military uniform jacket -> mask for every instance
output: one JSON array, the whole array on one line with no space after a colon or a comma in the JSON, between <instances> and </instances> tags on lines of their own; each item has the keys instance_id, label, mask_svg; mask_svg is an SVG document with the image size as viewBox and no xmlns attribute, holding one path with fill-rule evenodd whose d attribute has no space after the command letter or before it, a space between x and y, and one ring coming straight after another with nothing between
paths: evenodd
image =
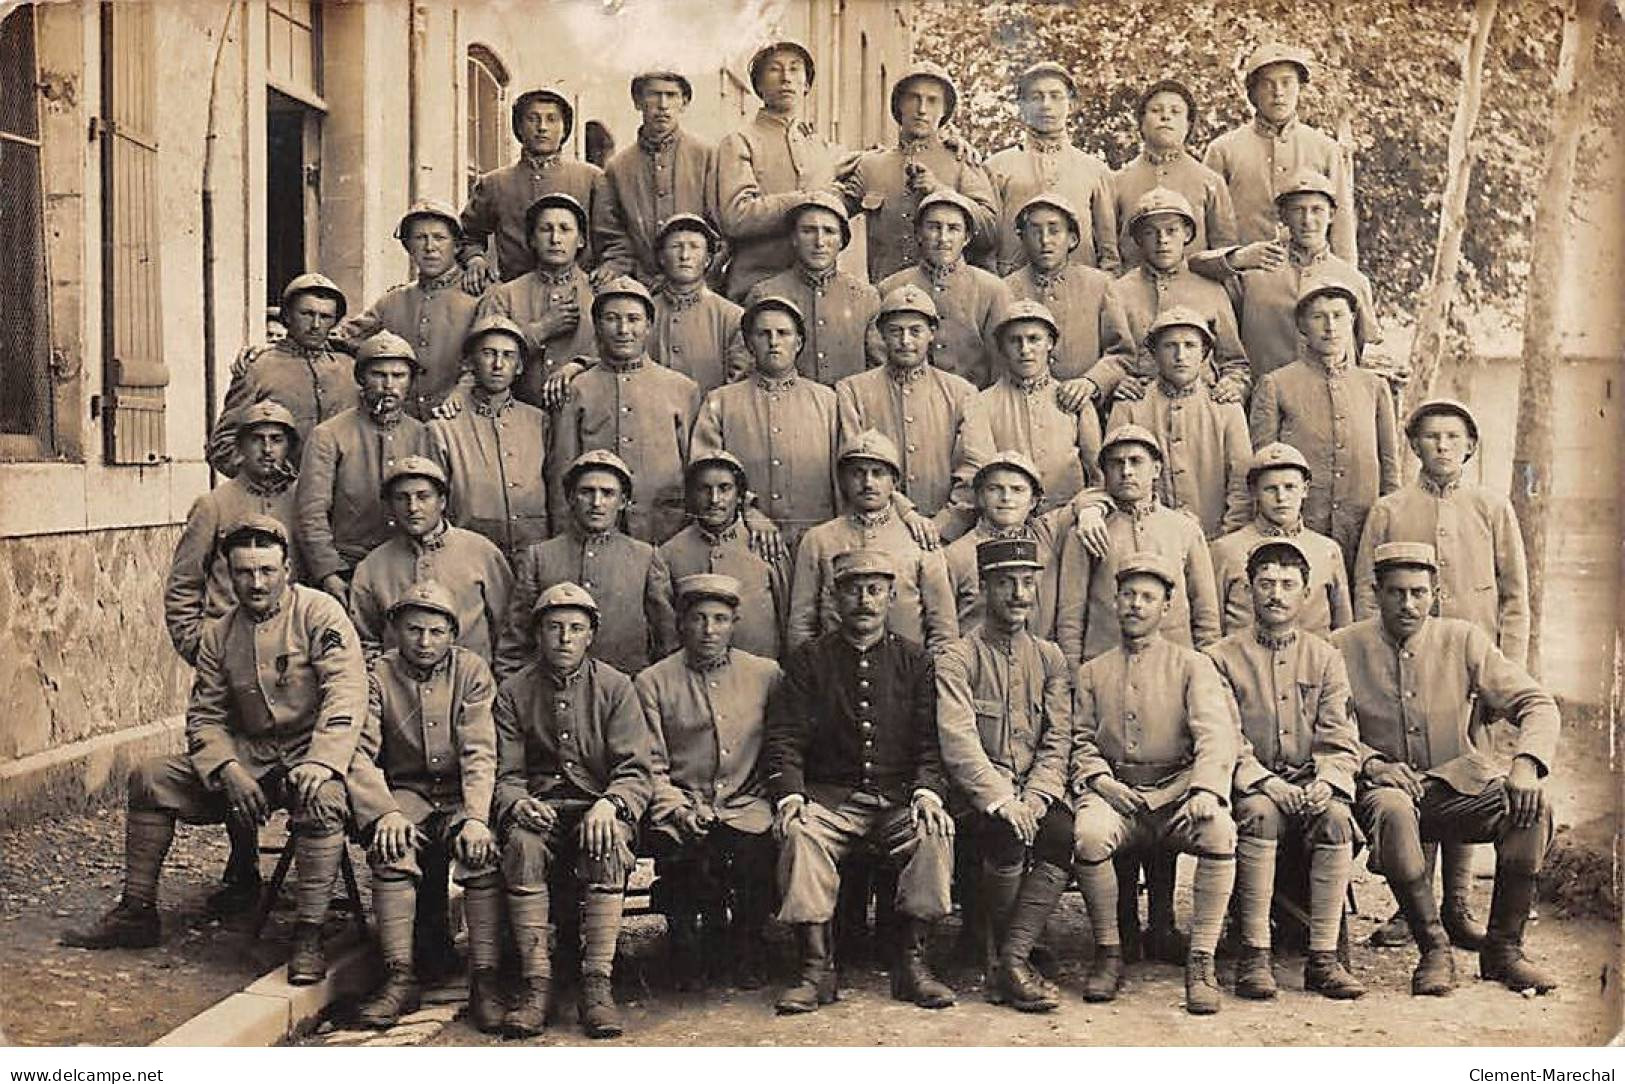
<instances>
[{"instance_id":1,"label":"military uniform jacket","mask_svg":"<svg viewBox=\"0 0 1625 1084\"><path fill-rule=\"evenodd\" d=\"M1182 800L1191 790L1206 790L1228 805L1240 737L1220 678L1212 662L1200 652L1172 643L1155 634L1134 651L1119 646L1083 664L1077 671L1074 699L1070 783L1074 797L1090 792L1092 779L1106 773L1139 791L1153 811Z\"/></svg>"},{"instance_id":2,"label":"military uniform jacket","mask_svg":"<svg viewBox=\"0 0 1625 1084\"><path fill-rule=\"evenodd\" d=\"M1222 631L1226 636L1252 628L1254 617L1246 566L1252 548L1269 537L1289 536L1306 552L1310 566L1308 581L1310 596L1300 614L1298 628L1325 638L1334 630L1354 621L1345 555L1333 539L1300 526L1293 531L1284 531L1257 517L1251 523L1208 543L1222 612Z\"/></svg>"},{"instance_id":3,"label":"military uniform jacket","mask_svg":"<svg viewBox=\"0 0 1625 1084\"><path fill-rule=\"evenodd\" d=\"M1440 615L1468 620L1487 632L1510 661L1525 666L1530 626L1526 561L1519 524L1509 499L1486 488L1454 482L1442 486L1422 474L1411 484L1379 499L1368 514L1355 560L1354 581L1354 612L1359 619L1377 616L1373 566L1375 547L1386 542L1423 542L1435 547L1439 566L1438 593Z\"/></svg>"},{"instance_id":4,"label":"military uniform jacket","mask_svg":"<svg viewBox=\"0 0 1625 1084\"><path fill-rule=\"evenodd\" d=\"M480 298L478 316L503 315L517 323L524 332L530 354L525 368L513 385L513 393L524 402L539 406L543 384L559 366L578 357L597 358L598 348L591 312L594 294L588 276L577 266L557 276L533 269L519 277L494 285ZM573 333L551 339L542 338L538 322L556 307L571 298L578 304L580 317Z\"/></svg>"},{"instance_id":5,"label":"military uniform jacket","mask_svg":"<svg viewBox=\"0 0 1625 1084\"><path fill-rule=\"evenodd\" d=\"M648 812L650 823L659 824L683 808L711 809L719 822L740 832L756 834L768 832L773 820L759 765L765 731L767 705L782 679L778 663L734 648L719 665L702 670L691 667L681 649L642 671L633 682L651 731L652 798Z\"/></svg>"},{"instance_id":6,"label":"military uniform jacket","mask_svg":"<svg viewBox=\"0 0 1625 1084\"><path fill-rule=\"evenodd\" d=\"M740 322L742 310L738 305L702 286L690 294L679 295L666 288L655 293L655 312L647 347L650 356L661 364L688 377L698 385L702 395L749 372L754 363L741 336Z\"/></svg>"},{"instance_id":7,"label":"military uniform jacket","mask_svg":"<svg viewBox=\"0 0 1625 1084\"><path fill-rule=\"evenodd\" d=\"M1199 162L1184 147L1161 153L1142 148L1141 153L1110 176L1115 215L1120 226L1119 247L1123 268L1127 270L1142 266L1145 260L1127 226L1138 201L1155 187L1169 189L1183 196L1195 212L1196 235L1189 248L1196 252L1233 246L1237 241L1237 222L1228 187L1223 177Z\"/></svg>"},{"instance_id":8,"label":"military uniform jacket","mask_svg":"<svg viewBox=\"0 0 1625 1084\"><path fill-rule=\"evenodd\" d=\"M517 162L481 175L460 215L464 234L458 250L461 264L474 255L485 255L488 239L494 236L498 271L501 282L509 282L535 268L535 259L524 231L526 211L541 196L561 192L574 198L588 214L588 232L582 239L582 262L591 267L595 260L594 239L608 194L602 171L592 164L555 155L537 158L523 153Z\"/></svg>"},{"instance_id":9,"label":"military uniform jacket","mask_svg":"<svg viewBox=\"0 0 1625 1084\"><path fill-rule=\"evenodd\" d=\"M867 268L869 280L876 283L918 261L916 234L919 202L925 197L909 188L906 169L912 163L928 168L941 185L965 197L974 208L974 223L965 251L974 257L992 253L998 238L998 201L984 168L968 160L963 150L950 149L937 134L921 140L901 142L894 148L869 150L858 159L852 170L839 180L850 213L864 213L867 225Z\"/></svg>"},{"instance_id":10,"label":"military uniform jacket","mask_svg":"<svg viewBox=\"0 0 1625 1084\"><path fill-rule=\"evenodd\" d=\"M868 367L866 333L870 322L878 315L881 298L874 285L836 268L816 279L797 265L759 282L746 294L746 306L764 297L779 296L792 302L801 310L807 325L804 346L797 360L798 372L810 379L831 387L844 378L861 372Z\"/></svg>"},{"instance_id":11,"label":"military uniform jacket","mask_svg":"<svg viewBox=\"0 0 1625 1084\"><path fill-rule=\"evenodd\" d=\"M601 609L601 622L592 646L593 656L628 674L635 674L677 646L672 581L664 560L653 546L618 532L587 536L571 531L544 542L533 544L522 552L514 569L514 583L507 616L498 639L494 669L499 680L508 678L538 658L532 606L546 588L565 581L579 584L590 593Z\"/></svg>"},{"instance_id":12,"label":"military uniform jacket","mask_svg":"<svg viewBox=\"0 0 1625 1084\"><path fill-rule=\"evenodd\" d=\"M293 416L301 445L305 444L317 425L359 404L359 391L353 376L353 361L348 355L332 350L306 351L287 337L260 348L245 350L236 361L219 418L209 439L208 457L217 470L234 477L238 471L236 440L237 417L243 407L270 398L287 408Z\"/></svg>"},{"instance_id":13,"label":"military uniform jacket","mask_svg":"<svg viewBox=\"0 0 1625 1084\"><path fill-rule=\"evenodd\" d=\"M1343 362L1329 370L1322 362L1307 356L1262 378L1250 404L1250 432L1255 448L1277 440L1295 446L1304 456L1313 472L1303 507L1304 523L1336 541L1346 555L1355 553L1366 515L1379 496L1398 489L1399 443L1390 388L1381 376Z\"/></svg>"},{"instance_id":14,"label":"military uniform jacket","mask_svg":"<svg viewBox=\"0 0 1625 1084\"><path fill-rule=\"evenodd\" d=\"M1445 782L1460 794L1474 796L1506 774L1506 766L1489 747L1488 737L1474 741L1483 728L1473 726L1480 705L1512 722L1520 731L1515 754L1531 756L1546 773L1554 766L1561 721L1554 701L1528 674L1496 648L1489 634L1471 622L1448 618L1430 618L1403 644L1394 643L1377 617L1334 632L1331 642L1341 651L1348 672L1364 760L1374 756L1405 763Z\"/></svg>"},{"instance_id":15,"label":"military uniform jacket","mask_svg":"<svg viewBox=\"0 0 1625 1084\"><path fill-rule=\"evenodd\" d=\"M1046 376L1025 387L1005 377L974 396L966 408L956 469L964 504L975 504L971 484L977 469L1001 451L1021 451L1038 467L1043 483L1042 511L1064 505L1086 487L1100 484L1098 458L1102 438L1098 416L1092 406L1073 413L1062 408L1056 400L1056 383Z\"/></svg>"},{"instance_id":16,"label":"military uniform jacket","mask_svg":"<svg viewBox=\"0 0 1625 1084\"><path fill-rule=\"evenodd\" d=\"M1062 381L1088 376L1101 390L1100 401L1108 401L1120 378L1135 361L1136 348L1130 337L1130 328L1113 279L1106 273L1082 264L1068 263L1047 276L1039 273L1029 264L1011 273L1003 279L1013 300L1032 300L1047 306L1061 330L1051 356L1051 374Z\"/></svg>"},{"instance_id":17,"label":"military uniform jacket","mask_svg":"<svg viewBox=\"0 0 1625 1084\"><path fill-rule=\"evenodd\" d=\"M526 796L548 799L619 798L635 825L650 801L650 733L631 679L608 664L589 657L569 677L559 678L540 660L499 684L494 710L498 749L498 775L492 811L496 824L508 826L514 805Z\"/></svg>"},{"instance_id":18,"label":"military uniform jacket","mask_svg":"<svg viewBox=\"0 0 1625 1084\"><path fill-rule=\"evenodd\" d=\"M1176 270L1165 274L1143 264L1120 277L1116 283L1117 294L1124 307L1133 343L1137 344L1136 362L1131 367L1135 376L1154 379L1157 373L1156 360L1144 343L1151 324L1164 309L1174 306L1189 307L1206 318L1215 334L1215 344L1209 361L1210 371L1214 376L1232 376L1247 385L1250 381L1247 357L1240 339L1231 298L1222 286L1194 272L1183 262Z\"/></svg>"},{"instance_id":19,"label":"military uniform jacket","mask_svg":"<svg viewBox=\"0 0 1625 1084\"><path fill-rule=\"evenodd\" d=\"M699 405L699 387L688 377L642 358L625 366L601 362L573 380L568 399L556 417L551 454L554 509L567 508L562 478L569 464L585 451L608 450L624 461L633 475L632 502L627 511L628 533L652 543L662 542L682 526L684 500L683 477L688 459L689 433Z\"/></svg>"},{"instance_id":20,"label":"military uniform jacket","mask_svg":"<svg viewBox=\"0 0 1625 1084\"><path fill-rule=\"evenodd\" d=\"M296 538L295 489L291 476L274 488L261 488L240 475L199 496L193 504L174 553L164 593L165 621L175 650L189 663L194 664L205 621L222 614L236 602L225 555L219 546L228 530L247 514L265 514L282 524L290 539ZM300 579L301 564L296 544L289 551L293 580Z\"/></svg>"},{"instance_id":21,"label":"military uniform jacket","mask_svg":"<svg viewBox=\"0 0 1625 1084\"><path fill-rule=\"evenodd\" d=\"M506 394L496 403L477 391L466 394L464 408L454 417L430 421L428 428L434 458L447 473L450 488L446 518L491 540L511 561L528 545L548 536L548 487L544 471L550 436L550 417L543 411Z\"/></svg>"},{"instance_id":22,"label":"military uniform jacket","mask_svg":"<svg viewBox=\"0 0 1625 1084\"><path fill-rule=\"evenodd\" d=\"M645 139L641 132L633 144L615 153L604 166L604 181L607 198L600 205L601 216L597 223L599 263L619 275L631 275L652 289L661 275L655 240L658 224L678 213L698 214L715 224L716 216L707 181L714 154L713 145L680 128L662 143Z\"/></svg>"},{"instance_id":23,"label":"military uniform jacket","mask_svg":"<svg viewBox=\"0 0 1625 1084\"><path fill-rule=\"evenodd\" d=\"M1252 511L1246 476L1252 452L1246 416L1240 404L1215 402L1202 380L1181 391L1172 389L1159 380L1148 389L1143 399L1116 402L1107 426L1108 432L1123 424L1139 424L1157 436L1165 455L1164 470L1158 482L1158 498L1169 508L1189 511L1200 521L1205 538L1211 539L1245 525Z\"/></svg>"},{"instance_id":24,"label":"military uniform jacket","mask_svg":"<svg viewBox=\"0 0 1625 1084\"><path fill-rule=\"evenodd\" d=\"M1038 574L1038 597L1027 626L1038 639L1054 641L1064 614L1071 626L1080 628L1091 560L1072 526L1075 514L1068 506L1031 518L1024 527L1002 532L981 519L971 530L945 547L943 553L956 608L958 630L966 638L981 628L985 616L975 549L981 542L1005 537L1029 537L1038 543L1038 559L1045 566Z\"/></svg>"},{"instance_id":25,"label":"military uniform jacket","mask_svg":"<svg viewBox=\"0 0 1625 1084\"><path fill-rule=\"evenodd\" d=\"M833 809L859 790L904 805L918 789L946 798L936 723L936 692L931 659L918 643L891 631L865 651L853 647L839 631L831 631L793 651L784 663L783 679L769 704L764 752L767 791L773 801L799 794Z\"/></svg>"},{"instance_id":26,"label":"military uniform jacket","mask_svg":"<svg viewBox=\"0 0 1625 1084\"><path fill-rule=\"evenodd\" d=\"M902 286L913 285L930 295L941 317L930 350L930 364L935 368L969 381L978 388L988 387L998 371L993 334L995 324L1012 299L1003 279L961 260L948 270L929 268L923 264L902 269L879 282L878 289L883 298ZM872 323L868 335L868 353L871 358L885 359L884 339L877 325Z\"/></svg>"},{"instance_id":27,"label":"military uniform jacket","mask_svg":"<svg viewBox=\"0 0 1625 1084\"><path fill-rule=\"evenodd\" d=\"M784 216L804 193L833 189L837 150L805 122L779 117L762 108L748 124L723 138L717 147L714 173L717 216L722 233L734 247L727 273L727 295L740 300L757 282L792 266L793 259Z\"/></svg>"},{"instance_id":28,"label":"military uniform jacket","mask_svg":"<svg viewBox=\"0 0 1625 1084\"><path fill-rule=\"evenodd\" d=\"M315 584L331 574L348 572L375 547L390 537L394 526L392 514L380 495L384 478L397 461L406 456L433 454L425 424L405 414L391 425L379 425L361 408L355 408L317 426L304 448L296 490L298 539L310 578Z\"/></svg>"},{"instance_id":29,"label":"military uniform jacket","mask_svg":"<svg viewBox=\"0 0 1625 1084\"><path fill-rule=\"evenodd\" d=\"M888 365L843 379L836 387L841 445L872 428L887 436L898 448L903 474L898 488L912 500L922 515L935 516L950 503L954 486L954 471L966 410L977 394L974 386L962 378L928 363L907 371Z\"/></svg>"},{"instance_id":30,"label":"military uniform jacket","mask_svg":"<svg viewBox=\"0 0 1625 1084\"><path fill-rule=\"evenodd\" d=\"M1258 117L1219 136L1209 144L1202 163L1222 177L1227 184L1235 213L1239 243L1273 239L1278 221L1275 196L1303 167L1315 170L1331 180L1337 196L1330 232L1332 251L1352 264L1357 264L1355 204L1352 168L1342 150L1330 136L1295 119L1279 129Z\"/></svg>"},{"instance_id":31,"label":"military uniform jacket","mask_svg":"<svg viewBox=\"0 0 1625 1084\"><path fill-rule=\"evenodd\" d=\"M1005 276L1026 263L1025 252L1014 221L1025 201L1043 192L1057 193L1066 198L1082 215L1083 236L1074 258L1081 263L1114 274L1120 270L1120 258L1117 247L1118 225L1110 188L1110 171L1104 161L1061 140L1043 140L1028 134L1019 144L997 152L984 163L1000 206L998 273Z\"/></svg>"},{"instance_id":32,"label":"military uniform jacket","mask_svg":"<svg viewBox=\"0 0 1625 1084\"><path fill-rule=\"evenodd\" d=\"M708 395L697 414L691 436L691 456L697 458L722 449L736 456L745 466L760 511L781 528L791 548L808 529L835 516L838 502L834 465L837 434L837 394L818 382L796 376L772 381L757 375L720 387Z\"/></svg>"},{"instance_id":33,"label":"military uniform jacket","mask_svg":"<svg viewBox=\"0 0 1625 1084\"><path fill-rule=\"evenodd\" d=\"M307 762L326 766L342 779L348 769L366 719L368 699L367 670L354 628L339 602L321 590L290 584L274 614L258 621L237 605L206 625L198 651L193 685L186 713L187 752L197 774L212 787L217 773L229 761L236 761L257 778L274 769L288 769Z\"/></svg>"},{"instance_id":34,"label":"military uniform jacket","mask_svg":"<svg viewBox=\"0 0 1625 1084\"><path fill-rule=\"evenodd\" d=\"M1067 766L1071 743L1071 682L1058 647L1023 630L1007 640L981 629L949 644L935 660L938 733L945 776L976 810L984 813L1006 800L1036 793L1050 803L1065 800Z\"/></svg>"},{"instance_id":35,"label":"military uniform jacket","mask_svg":"<svg viewBox=\"0 0 1625 1084\"><path fill-rule=\"evenodd\" d=\"M334 335L356 345L384 329L410 342L423 371L413 381L410 412L423 419L452 392L462 371L462 346L480 303L461 289L462 268L454 266L437 278L398 285L385 292L364 312L346 320Z\"/></svg>"},{"instance_id":36,"label":"military uniform jacket","mask_svg":"<svg viewBox=\"0 0 1625 1084\"><path fill-rule=\"evenodd\" d=\"M813 528L804 535L797 550L787 642L792 649L836 629L839 622L834 600L833 561L837 555L853 549L877 549L888 553L896 570L896 596L888 614L888 630L937 652L958 635L953 596L941 551L922 551L895 513L889 509L873 515L846 515Z\"/></svg>"},{"instance_id":37,"label":"military uniform jacket","mask_svg":"<svg viewBox=\"0 0 1625 1084\"><path fill-rule=\"evenodd\" d=\"M488 662L493 658L501 622L506 617L513 577L507 561L492 541L479 534L443 523L436 536L419 541L399 532L375 549L357 565L351 585L351 611L367 655L371 656L398 645L386 613L415 583L435 579L451 593L458 611L457 644Z\"/></svg>"},{"instance_id":38,"label":"military uniform jacket","mask_svg":"<svg viewBox=\"0 0 1625 1084\"><path fill-rule=\"evenodd\" d=\"M790 609L789 569L778 563L768 563L750 549L747 529L738 518L733 524L714 536L695 521L659 547L659 554L666 564L673 584L686 576L703 572L732 576L743 585L732 642L740 651L770 659L779 659L783 647L785 623Z\"/></svg>"},{"instance_id":39,"label":"military uniform jacket","mask_svg":"<svg viewBox=\"0 0 1625 1084\"><path fill-rule=\"evenodd\" d=\"M1243 740L1234 778L1236 792L1254 792L1272 774L1293 785L1305 785L1319 778L1347 801L1355 798L1355 780L1362 760L1358 730L1349 710L1349 683L1340 653L1324 639L1299 629L1281 643L1267 643L1251 628L1229 636L1206 650L1228 689Z\"/></svg>"},{"instance_id":40,"label":"military uniform jacket","mask_svg":"<svg viewBox=\"0 0 1625 1084\"><path fill-rule=\"evenodd\" d=\"M379 736L375 773L362 764L352 768L348 782L357 823L365 828L389 812L400 811L416 825L433 813L448 813L454 826L471 819L489 823L497 769L497 742L492 710L497 687L487 664L473 653L454 645L439 665L426 673L400 657L398 650L390 650L374 661L370 676L369 732Z\"/></svg>"}]
</instances>

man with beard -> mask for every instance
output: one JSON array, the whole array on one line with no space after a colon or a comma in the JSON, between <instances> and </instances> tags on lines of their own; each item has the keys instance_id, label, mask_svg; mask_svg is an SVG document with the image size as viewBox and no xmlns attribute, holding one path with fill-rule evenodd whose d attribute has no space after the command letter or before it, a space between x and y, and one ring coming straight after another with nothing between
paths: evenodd
<instances>
[{"instance_id":1,"label":"man with beard","mask_svg":"<svg viewBox=\"0 0 1625 1084\"><path fill-rule=\"evenodd\" d=\"M1116 219L1125 225L1140 197L1154 188L1167 188L1182 194L1196 213L1194 251L1232 247L1236 242L1236 222L1228 188L1223 178L1196 160L1187 144L1198 113L1194 96L1182 82L1164 78L1148 86L1136 102L1136 119L1141 140L1140 153L1112 175L1111 182ZM1124 270L1132 269L1144 261L1133 235L1125 229L1118 239Z\"/></svg>"},{"instance_id":2,"label":"man with beard","mask_svg":"<svg viewBox=\"0 0 1625 1084\"><path fill-rule=\"evenodd\" d=\"M741 306L711 291L705 281L721 245L721 238L704 218L695 214L679 214L663 221L656 236L656 253L663 276L654 297L654 312L648 348L651 359L694 380L703 396L726 382L739 379L749 369L750 359L740 333Z\"/></svg>"}]
</instances>

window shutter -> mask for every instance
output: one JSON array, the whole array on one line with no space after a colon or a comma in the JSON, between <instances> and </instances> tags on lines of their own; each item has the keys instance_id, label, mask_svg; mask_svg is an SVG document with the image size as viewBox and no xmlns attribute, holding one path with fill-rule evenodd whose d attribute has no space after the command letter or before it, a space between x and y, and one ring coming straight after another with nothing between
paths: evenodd
<instances>
[{"instance_id":1,"label":"window shutter","mask_svg":"<svg viewBox=\"0 0 1625 1084\"><path fill-rule=\"evenodd\" d=\"M156 60L155 4L118 2L101 4L103 78L102 129L105 402L105 458L112 464L150 464L165 460L165 393L169 378L163 355L159 234L157 225Z\"/></svg>"}]
</instances>

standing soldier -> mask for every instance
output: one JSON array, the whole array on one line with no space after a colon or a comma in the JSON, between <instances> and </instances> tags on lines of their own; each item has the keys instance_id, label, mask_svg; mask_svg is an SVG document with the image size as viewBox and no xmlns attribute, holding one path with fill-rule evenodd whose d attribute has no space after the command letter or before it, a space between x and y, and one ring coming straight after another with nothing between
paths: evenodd
<instances>
[{"instance_id":1,"label":"standing soldier","mask_svg":"<svg viewBox=\"0 0 1625 1084\"><path fill-rule=\"evenodd\" d=\"M347 319L334 335L353 344L385 329L409 341L423 370L415 385L409 413L422 420L453 390L462 371L463 345L480 303L462 288L462 271L457 262L457 247L463 232L456 210L437 200L427 199L415 201L401 219L394 234L408 254L416 275L415 281L390 288L363 313Z\"/></svg>"},{"instance_id":2,"label":"standing soldier","mask_svg":"<svg viewBox=\"0 0 1625 1084\"><path fill-rule=\"evenodd\" d=\"M1357 727L1348 710L1350 685L1340 654L1328 642L1299 628L1297 619L1309 597L1310 558L1298 543L1285 537L1263 539L1246 560L1255 623L1207 649L1237 707L1243 743L1234 778L1234 815L1238 832L1235 907L1242 946L1236 981L1236 995L1260 1000L1277 993L1270 960L1270 915L1278 849L1284 844L1308 853L1309 933L1304 988L1341 1001L1360 997L1365 989L1337 958L1343 907L1353 863L1355 778L1362 755Z\"/></svg>"},{"instance_id":3,"label":"standing soldier","mask_svg":"<svg viewBox=\"0 0 1625 1084\"><path fill-rule=\"evenodd\" d=\"M631 99L642 117L635 143L614 154L603 168L607 193L601 207L598 274L606 278L629 274L653 290L661 279L659 225L678 215L695 215L714 223L715 215L707 187L715 147L681 127L682 116L694 96L689 78L672 70L649 70L632 76Z\"/></svg>"},{"instance_id":4,"label":"standing soldier","mask_svg":"<svg viewBox=\"0 0 1625 1084\"><path fill-rule=\"evenodd\" d=\"M1253 120L1217 137L1209 144L1203 163L1225 179L1235 212L1239 242L1243 244L1276 238L1275 198L1283 182L1305 166L1333 180L1337 208L1331 231L1332 251L1351 264L1357 263L1352 167L1343 149L1330 136L1299 121L1297 114L1300 91L1311 75L1311 60L1307 51L1292 46L1270 43L1257 47L1247 59L1241 76L1248 99L1255 111Z\"/></svg>"},{"instance_id":5,"label":"standing soldier","mask_svg":"<svg viewBox=\"0 0 1625 1084\"><path fill-rule=\"evenodd\" d=\"M1136 119L1141 139L1141 152L1111 176L1115 216L1120 223L1126 222L1138 200L1155 187L1178 191L1197 211L1193 246L1197 252L1235 245L1238 230L1226 180L1194 158L1187 146L1197 111L1194 95L1182 82L1163 78L1143 90L1136 103ZM1144 261L1133 234L1125 230L1118 239L1124 269L1132 269Z\"/></svg>"},{"instance_id":6,"label":"standing soldier","mask_svg":"<svg viewBox=\"0 0 1625 1084\"><path fill-rule=\"evenodd\" d=\"M807 322L806 341L796 367L805 377L833 387L840 379L863 371L867 366L865 337L868 325L880 309L880 294L868 281L840 269L836 262L851 240L851 229L842 199L829 192L808 193L785 214L794 262L791 267L757 283L747 294L746 307L766 297L779 297L794 303Z\"/></svg>"},{"instance_id":7,"label":"standing soldier","mask_svg":"<svg viewBox=\"0 0 1625 1084\"><path fill-rule=\"evenodd\" d=\"M770 704L764 754L767 789L776 809L774 833L781 843L778 872L782 901L777 918L795 929L801 960L800 981L783 993L775 1005L779 1013L807 1013L837 999L837 979L829 931L839 893L841 860L867 840L901 864L895 903L906 925L892 972L892 997L932 1009L952 1006L954 993L932 975L926 956L931 925L949 913L954 827L945 807L931 659L917 641L888 628L888 611L896 598L894 566L887 550L860 548L839 554L832 563L838 623L795 649L784 663L784 678Z\"/></svg>"},{"instance_id":8,"label":"standing soldier","mask_svg":"<svg viewBox=\"0 0 1625 1084\"><path fill-rule=\"evenodd\" d=\"M580 893L581 984L578 1009L583 1030L592 1038L614 1038L623 1032L610 984L627 882L635 863L637 828L650 796L649 731L630 677L588 654L598 627L599 609L592 596L572 582L557 583L537 597L530 619L537 646L533 663L500 685L494 710L498 742L498 775L492 813L502 835L502 866L522 988L503 1021L503 1031L514 1038L541 1035L547 1021L551 973L549 876L559 868L571 871Z\"/></svg>"},{"instance_id":9,"label":"standing soldier","mask_svg":"<svg viewBox=\"0 0 1625 1084\"><path fill-rule=\"evenodd\" d=\"M763 927L771 910L774 860L773 816L759 769L767 705L782 677L778 663L731 646L744 589L732 576L700 572L677 580L679 624L683 647L640 673L634 683L652 734L652 797L647 814L659 878L650 891L666 912L679 989L704 986L701 917L711 933L722 958L732 958L736 986L749 990L765 985Z\"/></svg>"},{"instance_id":10,"label":"standing soldier","mask_svg":"<svg viewBox=\"0 0 1625 1084\"><path fill-rule=\"evenodd\" d=\"M816 73L811 53L793 40L768 43L756 52L749 65L751 86L764 105L747 125L723 138L717 148L714 171L716 209L720 228L732 247L725 287L729 298L740 302L756 283L792 266L791 247L785 221L786 212L812 192L831 188L835 179L837 150L799 117Z\"/></svg>"},{"instance_id":11,"label":"standing soldier","mask_svg":"<svg viewBox=\"0 0 1625 1084\"><path fill-rule=\"evenodd\" d=\"M1081 243L1077 262L1115 275L1121 269L1116 237L1118 228L1110 191L1110 169L1103 160L1070 144L1068 126L1078 95L1076 83L1065 67L1053 62L1042 62L1027 69L1016 81L1015 93L1025 131L1017 144L996 153L985 163L1002 210L999 228L998 274L1007 276L1024 262L1025 254L1013 219L1029 198L1040 193L1057 193L1088 215L1080 221Z\"/></svg>"},{"instance_id":12,"label":"standing soldier","mask_svg":"<svg viewBox=\"0 0 1625 1084\"><path fill-rule=\"evenodd\" d=\"M661 284L654 296L654 314L649 341L649 354L655 361L689 377L698 385L702 395L748 371L750 360L740 333L741 306L709 290L705 280L720 247L720 236L704 218L695 214L681 214L663 221L656 236L656 253L662 272Z\"/></svg>"},{"instance_id":13,"label":"standing soldier","mask_svg":"<svg viewBox=\"0 0 1625 1084\"><path fill-rule=\"evenodd\" d=\"M357 563L389 537L393 525L390 511L381 498L384 480L401 459L431 453L430 442L425 424L404 413L414 377L421 371L410 344L387 330L365 340L357 352L352 373L363 403L317 426L304 448L296 491L299 542L309 580L347 604L349 580Z\"/></svg>"},{"instance_id":14,"label":"standing soldier","mask_svg":"<svg viewBox=\"0 0 1625 1084\"><path fill-rule=\"evenodd\" d=\"M918 62L892 85L889 110L900 128L896 148L866 151L838 181L849 211L867 215L867 269L870 282L877 283L917 261L915 222L923 199L936 191L954 191L965 197L973 218L967 249L978 262L992 262L977 258L991 255L997 241L998 205L987 173L972 158L972 152L955 138L945 138L941 130L953 119L959 94L946 70L931 61Z\"/></svg>"},{"instance_id":15,"label":"standing soldier","mask_svg":"<svg viewBox=\"0 0 1625 1084\"><path fill-rule=\"evenodd\" d=\"M947 646L935 662L937 722L945 775L970 809L976 848L981 857L979 893L997 949L999 966L988 984L999 1000L1023 1012L1048 1012L1060 1006L1056 992L1031 969L1030 952L1071 877L1072 813L1066 799L1067 765L1071 744L1071 684L1060 649L1027 628L1041 592L1039 579L1044 569L1036 539L1010 538L979 542L976 553L986 620L980 628Z\"/></svg>"},{"instance_id":16,"label":"standing soldier","mask_svg":"<svg viewBox=\"0 0 1625 1084\"><path fill-rule=\"evenodd\" d=\"M511 128L522 149L519 161L480 176L461 213L463 232L459 253L464 272L464 289L478 296L495 282L510 282L536 266L536 254L531 246L534 229L529 212L539 198L554 194L567 195L582 211L580 253L591 264L591 224L600 220L607 191L602 170L590 163L564 159L562 150L574 126L574 109L561 91L535 88L519 95L511 108ZM496 268L489 265L488 242L494 235Z\"/></svg>"}]
</instances>

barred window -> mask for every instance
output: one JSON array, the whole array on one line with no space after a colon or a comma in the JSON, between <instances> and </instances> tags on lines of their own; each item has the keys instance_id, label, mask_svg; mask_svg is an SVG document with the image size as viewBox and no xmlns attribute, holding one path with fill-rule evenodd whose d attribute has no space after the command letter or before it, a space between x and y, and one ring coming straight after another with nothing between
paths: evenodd
<instances>
[{"instance_id":1,"label":"barred window","mask_svg":"<svg viewBox=\"0 0 1625 1084\"><path fill-rule=\"evenodd\" d=\"M479 176L505 164L506 152L509 145L509 127L504 109L509 74L499 58L485 46L476 44L469 47L467 61L467 150L467 187L470 193Z\"/></svg>"}]
</instances>

